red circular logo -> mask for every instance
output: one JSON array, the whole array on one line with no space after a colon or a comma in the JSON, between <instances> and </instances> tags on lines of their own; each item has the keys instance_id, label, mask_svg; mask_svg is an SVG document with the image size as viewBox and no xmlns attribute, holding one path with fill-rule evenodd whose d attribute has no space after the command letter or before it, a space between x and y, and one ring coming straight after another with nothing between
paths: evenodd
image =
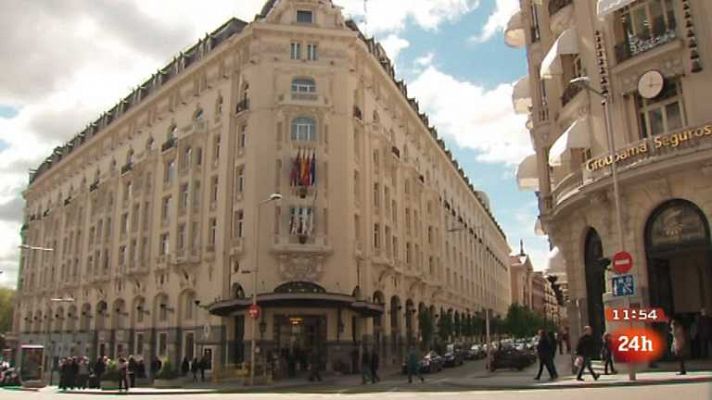
<instances>
[{"instance_id":1,"label":"red circular logo","mask_svg":"<svg viewBox=\"0 0 712 400\"><path fill-rule=\"evenodd\" d=\"M259 317L260 313L260 307L257 305L254 304L250 306L248 310L248 313L251 318L256 319Z\"/></svg>"},{"instance_id":2,"label":"red circular logo","mask_svg":"<svg viewBox=\"0 0 712 400\"><path fill-rule=\"evenodd\" d=\"M620 362L632 362L637 363L654 361L660 358L664 354L666 343L656 330L648 328L627 328L612 332L611 350L616 360Z\"/></svg>"},{"instance_id":3,"label":"red circular logo","mask_svg":"<svg viewBox=\"0 0 712 400\"><path fill-rule=\"evenodd\" d=\"M625 274L632 269L633 265L633 259L630 253L624 251L616 253L613 257L612 262L612 266L613 270L619 274Z\"/></svg>"}]
</instances>

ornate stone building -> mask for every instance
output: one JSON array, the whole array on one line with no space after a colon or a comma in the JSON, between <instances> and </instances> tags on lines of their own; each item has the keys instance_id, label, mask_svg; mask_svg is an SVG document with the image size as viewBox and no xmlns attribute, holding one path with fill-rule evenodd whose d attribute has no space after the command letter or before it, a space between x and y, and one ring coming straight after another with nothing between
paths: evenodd
<instances>
[{"instance_id":1,"label":"ornate stone building","mask_svg":"<svg viewBox=\"0 0 712 400\"><path fill-rule=\"evenodd\" d=\"M178 57L45 160L31 176L27 190L23 242L30 247L23 252L15 328L22 343L45 343L55 357L72 354L131 354L179 359L207 353L215 368L247 361L254 330L262 362L267 354L302 357L316 348L324 354L326 368L351 370L353 353L362 342L376 345L384 363L400 363L406 344L419 339L418 314L427 308L435 314L452 313L464 318L488 307L503 316L510 302L508 246L503 232L492 216L487 195L475 189L395 73L381 45L366 37L327 0L270 0L252 23L232 19ZM246 314L254 292L262 312L254 323Z\"/></svg>"},{"instance_id":2,"label":"ornate stone building","mask_svg":"<svg viewBox=\"0 0 712 400\"><path fill-rule=\"evenodd\" d=\"M535 153L523 161L518 171L520 187L537 191L542 226L561 255L566 266L569 322L575 336L583 325L591 325L598 336L605 328L604 305L661 307L689 324L703 308L712 309L712 251L709 223L712 213L712 160L712 3L706 0L521 0L521 10L512 18L505 34L508 45L526 47L530 73L514 87L514 109L529 114L529 129ZM603 271L600 260L624 249L632 254L635 292L630 301L610 295L611 274ZM613 182L614 165L620 190L620 228Z\"/></svg>"}]
</instances>

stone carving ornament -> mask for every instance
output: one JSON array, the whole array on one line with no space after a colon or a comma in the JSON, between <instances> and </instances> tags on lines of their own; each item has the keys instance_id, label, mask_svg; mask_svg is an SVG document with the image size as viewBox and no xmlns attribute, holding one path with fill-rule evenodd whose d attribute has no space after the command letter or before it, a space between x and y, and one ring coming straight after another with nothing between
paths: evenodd
<instances>
[{"instance_id":1,"label":"stone carving ornament","mask_svg":"<svg viewBox=\"0 0 712 400\"><path fill-rule=\"evenodd\" d=\"M322 257L307 255L296 256L292 255L286 255L281 257L279 270L281 279L285 281L307 281L311 282L318 281L323 274Z\"/></svg>"}]
</instances>

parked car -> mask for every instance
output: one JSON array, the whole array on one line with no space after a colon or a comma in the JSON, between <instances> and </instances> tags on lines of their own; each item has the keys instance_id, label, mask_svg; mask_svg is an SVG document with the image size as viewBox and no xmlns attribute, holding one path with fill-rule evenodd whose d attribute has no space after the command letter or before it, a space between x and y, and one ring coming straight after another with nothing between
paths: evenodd
<instances>
[{"instance_id":1,"label":"parked car","mask_svg":"<svg viewBox=\"0 0 712 400\"><path fill-rule=\"evenodd\" d=\"M464 358L462 352L456 350L450 351L445 353L443 357L443 367L453 367L458 366L463 364Z\"/></svg>"},{"instance_id":2,"label":"parked car","mask_svg":"<svg viewBox=\"0 0 712 400\"><path fill-rule=\"evenodd\" d=\"M430 351L426 353L419 363L419 368L421 373L432 373L441 371L443 368L443 357L442 357L434 351ZM405 360L402 365L402 373L407 375L407 365Z\"/></svg>"},{"instance_id":3,"label":"parked car","mask_svg":"<svg viewBox=\"0 0 712 400\"><path fill-rule=\"evenodd\" d=\"M485 345L484 345L474 344L476 345L472 345L469 352L475 360L480 359L482 359L486 357L486 352Z\"/></svg>"},{"instance_id":4,"label":"parked car","mask_svg":"<svg viewBox=\"0 0 712 400\"><path fill-rule=\"evenodd\" d=\"M504 368L515 369L520 371L532 364L535 360L529 350L520 350L514 345L502 345L500 348L493 352L493 357L489 368L493 371Z\"/></svg>"}]
</instances>

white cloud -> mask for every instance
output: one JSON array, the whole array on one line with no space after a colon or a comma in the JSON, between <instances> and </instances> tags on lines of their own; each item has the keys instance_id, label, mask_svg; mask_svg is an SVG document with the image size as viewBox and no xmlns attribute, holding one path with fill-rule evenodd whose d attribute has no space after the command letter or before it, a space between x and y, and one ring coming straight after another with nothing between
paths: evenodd
<instances>
[{"instance_id":1,"label":"white cloud","mask_svg":"<svg viewBox=\"0 0 712 400\"><path fill-rule=\"evenodd\" d=\"M404 29L407 21L411 21L422 28L428 30L435 30L441 23L454 21L463 15L479 7L480 0L371 0L367 2L367 15L364 11L364 0L335 0L334 3L343 7L345 13L358 21L361 28L367 31L368 35L376 35L388 32L398 32ZM366 17L367 24L362 23Z\"/></svg>"},{"instance_id":2,"label":"white cloud","mask_svg":"<svg viewBox=\"0 0 712 400\"><path fill-rule=\"evenodd\" d=\"M527 118L514 113L511 102L513 84L502 84L490 90L466 81L460 81L430 65L409 85L409 90L429 114L430 120L438 129L439 133L453 137L460 146L471 148L478 152L478 160L484 162L496 162L514 165L531 152L528 134L524 125Z\"/></svg>"},{"instance_id":3,"label":"white cloud","mask_svg":"<svg viewBox=\"0 0 712 400\"><path fill-rule=\"evenodd\" d=\"M392 62L395 64L398 56L400 52L410 46L410 42L400 37L395 34L391 34L380 41L381 46L382 45Z\"/></svg>"},{"instance_id":4,"label":"white cloud","mask_svg":"<svg viewBox=\"0 0 712 400\"><path fill-rule=\"evenodd\" d=\"M38 0L31 2L9 2L0 15L0 35L6 39L0 42L0 56L4 61L0 78L0 104L18 108L19 112L10 118L0 118L0 140L8 145L0 153L0 271L0 286L14 286L17 279L19 232L22 217L20 191L27 187L28 169L37 167L56 145L61 145L122 98L180 51L234 16L250 22L263 6L264 0L212 0L207 8L203 3L187 0L125 1L120 4L107 0L77 0L59 3L51 0Z\"/></svg>"},{"instance_id":5,"label":"white cloud","mask_svg":"<svg viewBox=\"0 0 712 400\"><path fill-rule=\"evenodd\" d=\"M414 62L417 66L426 67L432 64L434 59L434 54L433 52L429 52L429 53L416 59Z\"/></svg>"},{"instance_id":6,"label":"white cloud","mask_svg":"<svg viewBox=\"0 0 712 400\"><path fill-rule=\"evenodd\" d=\"M495 36L499 32L503 31L512 15L514 15L516 11L520 9L519 0L496 0L496 4L492 13L488 18L481 32L470 38L471 41L478 43L486 42Z\"/></svg>"}]
</instances>

